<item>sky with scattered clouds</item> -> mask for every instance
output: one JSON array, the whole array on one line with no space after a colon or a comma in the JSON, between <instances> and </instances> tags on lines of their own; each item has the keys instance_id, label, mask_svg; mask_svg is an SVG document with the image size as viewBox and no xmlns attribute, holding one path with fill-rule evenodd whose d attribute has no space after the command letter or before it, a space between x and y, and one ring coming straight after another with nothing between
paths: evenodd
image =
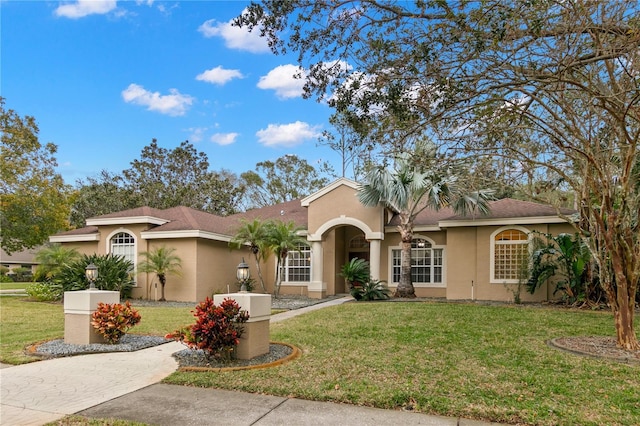
<instances>
[{"instance_id":1,"label":"sky with scattered clouds","mask_svg":"<svg viewBox=\"0 0 640 426\"><path fill-rule=\"evenodd\" d=\"M331 111L324 103L302 99L303 80L294 78L306 72L297 66L295 56L276 56L269 51L266 41L255 34L229 24L249 3L240 1L118 1L114 0L38 1L0 0L1 35L0 93L5 99L5 108L14 110L21 116L34 116L39 126L41 143L52 142L57 145L58 170L69 185L105 170L116 174L126 168L155 137L159 145L171 150L187 139L208 156L211 170L229 170L238 174L255 168L256 163L294 153L312 164L327 160L340 170L338 154L317 143L322 131L330 129L328 121Z\"/></svg>"}]
</instances>

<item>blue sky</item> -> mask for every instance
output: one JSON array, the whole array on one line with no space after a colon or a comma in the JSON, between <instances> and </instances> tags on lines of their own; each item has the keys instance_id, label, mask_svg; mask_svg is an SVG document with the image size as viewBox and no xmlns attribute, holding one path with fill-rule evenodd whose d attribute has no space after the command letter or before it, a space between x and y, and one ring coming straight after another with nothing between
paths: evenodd
<instances>
[{"instance_id":1,"label":"blue sky","mask_svg":"<svg viewBox=\"0 0 640 426\"><path fill-rule=\"evenodd\" d=\"M295 56L275 56L267 49L266 41L253 34L230 26L230 21L240 13L248 3L239 1L33 1L1 0L0 4L1 24L1 56L0 93L6 102L5 107L36 118L40 129L39 138L42 143L53 142L58 146L58 170L69 185L88 176L96 176L102 168L115 173L128 168L131 161L139 157L142 148L156 138L160 146L171 149L187 139L208 156L211 170L227 169L238 174L254 168L257 162L276 159L286 154L295 154L313 164L320 160L329 162L340 171L339 156L328 148L318 146L317 141L322 131L330 128L327 120L332 111L324 104L302 98L302 81L292 78L297 68Z\"/></svg>"}]
</instances>

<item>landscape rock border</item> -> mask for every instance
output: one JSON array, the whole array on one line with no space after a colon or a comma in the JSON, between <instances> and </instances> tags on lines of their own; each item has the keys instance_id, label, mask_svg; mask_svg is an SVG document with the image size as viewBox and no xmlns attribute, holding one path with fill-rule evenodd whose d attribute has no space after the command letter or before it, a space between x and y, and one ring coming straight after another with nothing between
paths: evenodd
<instances>
[{"instance_id":1,"label":"landscape rock border","mask_svg":"<svg viewBox=\"0 0 640 426\"><path fill-rule=\"evenodd\" d=\"M605 359L628 364L640 364L640 351L634 352L626 351L617 347L615 338L606 336L573 336L569 337L560 337L548 340L547 345L553 348L577 355L600 359Z\"/></svg>"},{"instance_id":2,"label":"landscape rock border","mask_svg":"<svg viewBox=\"0 0 640 426\"><path fill-rule=\"evenodd\" d=\"M296 359L301 356L302 352L298 347L284 342L270 342L270 345L278 345L285 346L291 349L291 353L290 353L284 357L269 362L249 365L237 366L221 367L189 366L182 366L178 368L178 371L183 372L224 372L259 369L274 367L278 366Z\"/></svg>"}]
</instances>

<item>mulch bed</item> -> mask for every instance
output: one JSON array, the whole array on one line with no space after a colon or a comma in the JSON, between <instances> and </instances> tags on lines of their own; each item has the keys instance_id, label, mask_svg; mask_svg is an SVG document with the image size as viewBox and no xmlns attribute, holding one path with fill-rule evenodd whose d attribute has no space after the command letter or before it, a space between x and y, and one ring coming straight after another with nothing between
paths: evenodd
<instances>
[{"instance_id":1,"label":"mulch bed","mask_svg":"<svg viewBox=\"0 0 640 426\"><path fill-rule=\"evenodd\" d=\"M615 338L599 336L579 336L575 337L562 337L553 339L547 342L550 346L576 354L580 355L614 360L620 362L627 363L640 364L640 351L627 351L617 347Z\"/></svg>"}]
</instances>

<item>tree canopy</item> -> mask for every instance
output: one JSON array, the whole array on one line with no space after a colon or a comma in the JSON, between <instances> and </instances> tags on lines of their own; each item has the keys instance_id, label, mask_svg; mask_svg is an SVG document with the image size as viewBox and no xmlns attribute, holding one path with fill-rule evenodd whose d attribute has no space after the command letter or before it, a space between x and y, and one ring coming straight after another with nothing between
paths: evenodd
<instances>
[{"instance_id":1,"label":"tree canopy","mask_svg":"<svg viewBox=\"0 0 640 426\"><path fill-rule=\"evenodd\" d=\"M320 163L317 169L306 161L295 155L290 154L281 157L275 161L264 161L256 164L256 171L248 171L240 175L247 189L247 208L264 207L304 197L326 186L334 175L333 170L328 163Z\"/></svg>"},{"instance_id":2,"label":"tree canopy","mask_svg":"<svg viewBox=\"0 0 640 426\"><path fill-rule=\"evenodd\" d=\"M637 2L624 0L601 1L543 0L530 2L497 0L396 2L392 0L339 1L325 0L266 1L259 4L253 3L235 23L259 31L267 37L274 52L297 51L300 64L308 69L305 95L323 98L377 142L385 141L383 135L431 132L449 151L451 156L481 155L511 159L513 168L525 177L531 195L542 199L558 190L578 193L581 219L576 226L592 252L615 319L618 346L627 349L640 349L633 326L634 302L640 278L640 195L637 190L640 83L639 73L640 9Z\"/></svg>"},{"instance_id":3,"label":"tree canopy","mask_svg":"<svg viewBox=\"0 0 640 426\"><path fill-rule=\"evenodd\" d=\"M5 100L0 97L0 125L2 149L0 155L0 212L1 246L8 253L38 246L47 241L49 235L68 228L70 187L65 184L60 174L55 171L57 146L51 142L43 146L38 139L39 129L34 117L28 116L22 117L12 109L5 109Z\"/></svg>"},{"instance_id":4,"label":"tree canopy","mask_svg":"<svg viewBox=\"0 0 640 426\"><path fill-rule=\"evenodd\" d=\"M77 192L72 214L72 223L76 226L83 226L87 218L99 215L142 206L164 209L182 205L203 211L223 216L235 213L239 210L245 189L236 175L226 170L210 171L207 154L196 150L192 144L187 141L182 142L178 147L171 149L160 147L154 138L150 145L143 148L139 159L134 159L131 163L131 167L116 175L104 170L96 177L91 177L77 183Z\"/></svg>"}]
</instances>

